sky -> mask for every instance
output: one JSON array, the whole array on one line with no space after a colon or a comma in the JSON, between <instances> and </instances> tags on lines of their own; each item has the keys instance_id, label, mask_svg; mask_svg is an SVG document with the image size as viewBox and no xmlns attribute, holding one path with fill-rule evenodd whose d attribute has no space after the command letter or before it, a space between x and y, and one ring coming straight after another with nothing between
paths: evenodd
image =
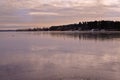
<instances>
[{"instance_id":1,"label":"sky","mask_svg":"<svg viewBox=\"0 0 120 80\"><path fill-rule=\"evenodd\" d=\"M37 27L48 27L54 25L60 25L73 23L77 23L81 21L88 21L93 20L91 21L98 20L120 20L120 0L0 0L0 29L7 29L20 28Z\"/></svg>"}]
</instances>

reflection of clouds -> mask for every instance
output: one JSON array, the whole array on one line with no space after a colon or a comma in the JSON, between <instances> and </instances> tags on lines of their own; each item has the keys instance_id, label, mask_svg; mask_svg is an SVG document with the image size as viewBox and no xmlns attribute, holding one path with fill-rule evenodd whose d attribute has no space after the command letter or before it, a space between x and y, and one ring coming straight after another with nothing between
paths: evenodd
<instances>
[{"instance_id":1,"label":"reflection of clouds","mask_svg":"<svg viewBox=\"0 0 120 80\"><path fill-rule=\"evenodd\" d=\"M6 60L6 62L7 64L3 66L5 67L0 66L2 73L9 73L13 79L13 77L16 79L20 80L21 74L23 79L34 79L32 78L38 79L42 79L47 80L48 78L51 79L55 78L58 79L60 78L67 79L75 78L75 80L79 80L79 78L85 78L83 79L90 78L93 80L96 80L96 78L99 78L103 80L119 80L120 78L116 79L114 78L118 77L118 75L120 72L120 67L119 69L120 63L120 58L113 58L119 55L104 54L106 55L98 55L80 54L75 54L77 53L71 54L61 54L53 53L52 56L44 56L47 54L35 54L31 53L27 55L21 54L19 54L19 59L18 57L17 59L14 57L18 56L18 54L9 55L4 58L5 59L9 61L8 62L8 64ZM14 70L15 70L15 75L10 74L13 73L14 73L13 69ZM8 71L4 71L7 69L8 69ZM48 55L50 54L48 53L47 53ZM9 59L11 58L12 56L12 59ZM1 60L0 62L1 64Z\"/></svg>"},{"instance_id":2,"label":"reflection of clouds","mask_svg":"<svg viewBox=\"0 0 120 80\"><path fill-rule=\"evenodd\" d=\"M42 47L38 46L34 46L30 49L33 51L41 51L52 50L56 50L57 48L58 47L50 46L49 47L47 46Z\"/></svg>"},{"instance_id":3,"label":"reflection of clouds","mask_svg":"<svg viewBox=\"0 0 120 80\"><path fill-rule=\"evenodd\" d=\"M105 54L103 57L103 61L106 62L117 62L115 61L119 60L119 56L115 56L112 54L113 55Z\"/></svg>"},{"instance_id":4,"label":"reflection of clouds","mask_svg":"<svg viewBox=\"0 0 120 80\"><path fill-rule=\"evenodd\" d=\"M45 54L50 52L51 53L72 53L76 52L75 49L69 50L71 49L66 46L62 46L62 45L57 46L53 44L53 45L48 46L50 45L44 46L32 46L30 51L32 51L36 53L45 53Z\"/></svg>"},{"instance_id":5,"label":"reflection of clouds","mask_svg":"<svg viewBox=\"0 0 120 80\"><path fill-rule=\"evenodd\" d=\"M118 43L119 46L115 48L117 49L115 49L116 51L116 53L120 53L120 47L120 43ZM119 57L120 57L120 56L119 55Z\"/></svg>"},{"instance_id":6,"label":"reflection of clouds","mask_svg":"<svg viewBox=\"0 0 120 80\"><path fill-rule=\"evenodd\" d=\"M119 0L113 0L115 1L109 0L101 0L102 4L103 4L107 6L114 5L118 5L120 2Z\"/></svg>"},{"instance_id":7,"label":"reflection of clouds","mask_svg":"<svg viewBox=\"0 0 120 80\"><path fill-rule=\"evenodd\" d=\"M0 79L2 80L6 80L10 79L15 80L61 80L59 79L66 80L72 80L70 79L77 80L120 80L120 51L119 49L120 45L119 40L115 38L116 39L102 41L102 40L97 41L89 39L85 40L79 40L75 38L73 40L73 37L69 38L68 39L67 34L58 35L54 33L55 37L56 35L59 37L55 38L49 34L47 35L35 32L31 33L27 32L28 33L22 33L22 35L14 34L15 36L13 41L13 38L9 41L8 36L6 36L2 37L2 46L0 44L0 47L6 46L6 50L10 52L6 52L0 53ZM19 51L11 51L7 50L12 48L9 44L9 43ZM21 45L20 48L18 44L16 44L12 45L14 44L12 43L18 43L19 41ZM69 33L70 36L73 36L73 33ZM65 36L65 40L60 36ZM20 50L18 49L21 48ZM2 48L1 51L2 52Z\"/></svg>"}]
</instances>

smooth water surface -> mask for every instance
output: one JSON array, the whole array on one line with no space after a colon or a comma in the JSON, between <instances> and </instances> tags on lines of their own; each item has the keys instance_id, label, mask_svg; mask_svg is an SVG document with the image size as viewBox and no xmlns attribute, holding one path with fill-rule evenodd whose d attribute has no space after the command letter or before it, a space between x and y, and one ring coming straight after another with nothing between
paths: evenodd
<instances>
[{"instance_id":1,"label":"smooth water surface","mask_svg":"<svg viewBox=\"0 0 120 80\"><path fill-rule=\"evenodd\" d=\"M120 80L120 32L0 32L0 80Z\"/></svg>"}]
</instances>

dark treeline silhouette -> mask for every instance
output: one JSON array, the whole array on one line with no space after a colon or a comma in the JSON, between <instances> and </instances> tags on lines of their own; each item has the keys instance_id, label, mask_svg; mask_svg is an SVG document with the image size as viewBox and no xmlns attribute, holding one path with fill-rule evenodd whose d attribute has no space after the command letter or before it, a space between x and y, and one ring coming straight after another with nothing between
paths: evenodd
<instances>
[{"instance_id":1,"label":"dark treeline silhouette","mask_svg":"<svg viewBox=\"0 0 120 80\"><path fill-rule=\"evenodd\" d=\"M90 31L88 30L95 31L120 31L120 21L107 21L101 20L103 21L94 21L84 22L80 22L77 24L62 25L58 26L52 26L48 28L38 28L28 29L24 29L27 31L77 31L75 30L80 31Z\"/></svg>"}]
</instances>

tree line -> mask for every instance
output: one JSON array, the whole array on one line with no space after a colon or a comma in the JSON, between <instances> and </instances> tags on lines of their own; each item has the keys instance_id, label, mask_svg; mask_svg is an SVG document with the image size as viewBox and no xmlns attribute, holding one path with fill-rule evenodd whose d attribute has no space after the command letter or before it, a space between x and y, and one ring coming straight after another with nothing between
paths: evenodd
<instances>
[{"instance_id":1,"label":"tree line","mask_svg":"<svg viewBox=\"0 0 120 80\"><path fill-rule=\"evenodd\" d=\"M25 29L23 30L30 31L77 31L75 30L80 31L89 31L90 30L95 31L99 31L103 30L108 31L120 31L120 21L107 21L101 20L103 21L95 21L81 22L74 24L63 25L57 26L53 26L46 28L37 28L29 29Z\"/></svg>"}]
</instances>

